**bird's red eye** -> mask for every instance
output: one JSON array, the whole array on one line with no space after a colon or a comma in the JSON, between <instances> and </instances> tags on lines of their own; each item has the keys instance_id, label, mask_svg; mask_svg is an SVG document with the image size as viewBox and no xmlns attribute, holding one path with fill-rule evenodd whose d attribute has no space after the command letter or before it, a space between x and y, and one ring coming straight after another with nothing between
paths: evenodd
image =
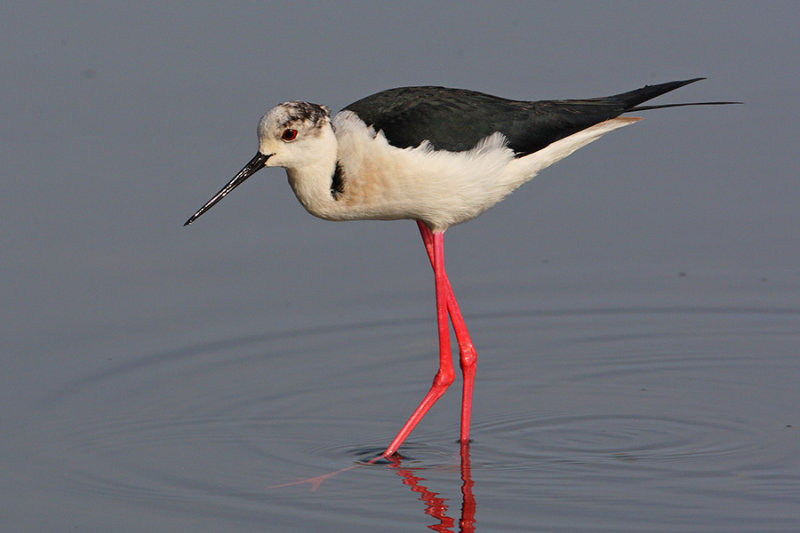
<instances>
[{"instance_id":1,"label":"bird's red eye","mask_svg":"<svg viewBox=\"0 0 800 533\"><path fill-rule=\"evenodd\" d=\"M283 140L290 141L295 139L297 135L297 130L293 129L286 129L282 134L282 136L281 136Z\"/></svg>"}]
</instances>

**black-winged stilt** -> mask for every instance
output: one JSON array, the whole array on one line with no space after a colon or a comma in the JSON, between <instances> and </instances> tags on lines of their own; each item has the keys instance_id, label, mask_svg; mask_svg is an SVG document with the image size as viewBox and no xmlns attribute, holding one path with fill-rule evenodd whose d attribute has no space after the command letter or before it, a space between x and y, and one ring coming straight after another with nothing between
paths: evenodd
<instances>
[{"instance_id":1,"label":"black-winged stilt","mask_svg":"<svg viewBox=\"0 0 800 533\"><path fill-rule=\"evenodd\" d=\"M538 101L515 101L472 91L439 87L409 87L386 90L352 103L332 118L325 106L296 101L276 105L261 118L258 128L259 149L255 157L223 188L184 224L190 224L262 167L284 167L296 198L311 214L329 220L384 219L415 219L434 270L439 346L439 369L427 394L382 455L391 456L454 380L448 323L449 313L459 348L463 382L460 441L468 443L476 353L444 269L443 233L451 226L477 217L544 169L605 134L641 119L619 116L623 113L675 106L721 104L734 102L710 102L641 106L643 102L703 78L652 85L618 95L580 100Z\"/></svg>"}]
</instances>

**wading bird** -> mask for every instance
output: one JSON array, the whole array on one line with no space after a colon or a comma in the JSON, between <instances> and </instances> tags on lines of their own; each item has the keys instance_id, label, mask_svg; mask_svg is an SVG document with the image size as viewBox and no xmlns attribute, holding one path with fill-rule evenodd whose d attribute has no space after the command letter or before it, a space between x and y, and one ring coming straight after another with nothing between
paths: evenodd
<instances>
[{"instance_id":1,"label":"wading bird","mask_svg":"<svg viewBox=\"0 0 800 533\"><path fill-rule=\"evenodd\" d=\"M269 110L258 123L258 152L237 175L184 224L190 224L262 167L285 167L290 185L305 210L318 217L334 221L368 219L415 219L434 271L439 347L439 367L429 391L382 455L391 456L454 380L448 321L448 312L459 347L463 384L460 442L468 443L476 354L444 268L443 237L446 228L477 217L544 169L605 134L641 119L619 116L625 113L677 106L723 104L733 102L710 102L639 106L644 102L702 78L653 85L611 96L578 100L516 101L468 90L428 86L389 89L359 100L332 117L325 106L299 101L285 102Z\"/></svg>"}]
</instances>

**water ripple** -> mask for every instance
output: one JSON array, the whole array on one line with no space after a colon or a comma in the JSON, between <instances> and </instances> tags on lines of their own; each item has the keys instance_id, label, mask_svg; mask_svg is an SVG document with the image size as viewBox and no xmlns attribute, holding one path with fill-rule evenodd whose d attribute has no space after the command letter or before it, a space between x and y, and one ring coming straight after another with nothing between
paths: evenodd
<instances>
[{"instance_id":1,"label":"water ripple","mask_svg":"<svg viewBox=\"0 0 800 533\"><path fill-rule=\"evenodd\" d=\"M769 385L785 392L793 388L800 309L662 307L654 308L534 310L467 317L480 351L471 464L477 495L487 489L510 505L536 494L545 500L571 497L608 505L601 488L613 486L631 502L674 495L690 479L723 506L747 492L754 498L798 496L798 477L792 436L796 436L796 397L769 394ZM40 451L62 475L50 477L54 487L171 507L190 506L217 513L268 513L295 517L308 515L308 500L293 502L293 490L269 488L328 472L343 471L330 486L348 485L351 496L367 497L374 487L397 482L397 476L386 476L387 463L368 464L384 447L428 387L435 368L435 330L426 319L345 322L177 347L156 353L119 356L40 397L43 426L28 429L40 435ZM457 480L463 468L457 443L459 391L448 393L401 448L403 467L440 483ZM336 510L343 522L357 507L358 498L339 498ZM666 487L636 495L634 485L657 477ZM399 523L404 517L389 509L373 523ZM725 480L738 480L740 491L729 495ZM320 522L331 518L331 508L320 514ZM769 366L759 355L769 348Z\"/></svg>"}]
</instances>

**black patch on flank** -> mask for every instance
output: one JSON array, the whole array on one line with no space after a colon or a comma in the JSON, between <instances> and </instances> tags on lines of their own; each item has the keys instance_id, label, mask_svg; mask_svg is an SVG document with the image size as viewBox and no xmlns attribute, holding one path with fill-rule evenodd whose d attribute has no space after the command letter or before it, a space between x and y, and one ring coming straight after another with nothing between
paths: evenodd
<instances>
[{"instance_id":1,"label":"black patch on flank","mask_svg":"<svg viewBox=\"0 0 800 533\"><path fill-rule=\"evenodd\" d=\"M330 188L331 194L334 199L338 200L340 196L344 193L344 179L343 175L344 171L340 163L337 160L336 168L333 174Z\"/></svg>"}]
</instances>

